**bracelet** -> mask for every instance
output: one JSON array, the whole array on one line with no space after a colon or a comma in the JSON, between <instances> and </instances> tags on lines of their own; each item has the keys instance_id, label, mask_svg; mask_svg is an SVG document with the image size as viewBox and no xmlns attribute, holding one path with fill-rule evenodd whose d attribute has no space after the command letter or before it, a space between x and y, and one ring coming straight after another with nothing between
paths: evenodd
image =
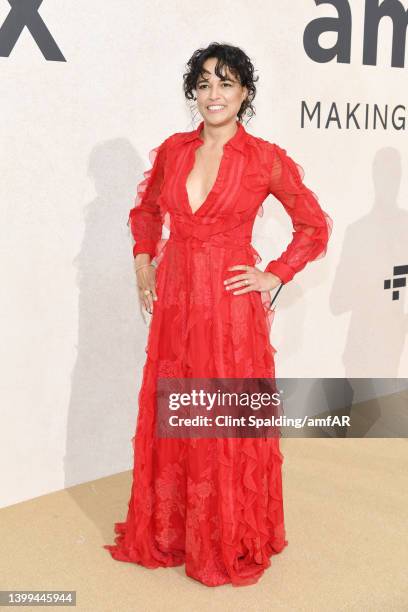
<instances>
[{"instance_id":1,"label":"bracelet","mask_svg":"<svg viewBox=\"0 0 408 612\"><path fill-rule=\"evenodd\" d=\"M142 264L136 267L135 270L136 271L141 268L147 266L151 266L156 267L151 263L147 263L149 264Z\"/></svg>"}]
</instances>

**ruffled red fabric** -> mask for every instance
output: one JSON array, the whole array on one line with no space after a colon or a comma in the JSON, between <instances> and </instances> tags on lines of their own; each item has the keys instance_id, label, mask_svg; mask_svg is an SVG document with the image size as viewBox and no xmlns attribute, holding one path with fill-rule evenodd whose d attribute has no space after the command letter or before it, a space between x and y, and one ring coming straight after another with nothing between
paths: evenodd
<instances>
[{"instance_id":1,"label":"ruffled red fabric","mask_svg":"<svg viewBox=\"0 0 408 612\"><path fill-rule=\"evenodd\" d=\"M268 264L265 270L277 275L285 283L289 281L311 261L323 258L327 251L327 246L332 230L333 222L330 216L320 207L318 197L304 183L304 169L289 156L285 150L275 144L275 154L270 179L270 191L282 204L289 215L293 226L292 240L285 251L279 257Z\"/></svg>"},{"instance_id":2,"label":"ruffled red fabric","mask_svg":"<svg viewBox=\"0 0 408 612\"><path fill-rule=\"evenodd\" d=\"M153 259L155 253L157 244L162 234L162 227L163 221L161 213L161 209L157 206L162 182L165 159L165 153L163 146L153 148L149 153L149 159L152 167L143 172L144 178L137 186L135 199L133 208L129 211L128 224L133 235L137 235L138 239L133 250L134 256L139 252L149 253ZM159 152L161 150L159 157L156 162Z\"/></svg>"},{"instance_id":3,"label":"ruffled red fabric","mask_svg":"<svg viewBox=\"0 0 408 612\"><path fill-rule=\"evenodd\" d=\"M230 583L235 587L257 583L274 556L288 544L285 535L282 484L282 456L279 438L227 438L163 439L156 436L156 387L158 378L275 378L275 350L269 340L274 312L268 308L272 292L250 292L235 296L224 288L223 280L238 273L227 269L236 264L257 265L262 260L250 242L255 215L263 215L262 203L270 192L281 199L295 223L296 242L279 262L286 277L322 251L325 239L323 220L327 218L309 191L303 185L293 162L277 146L250 135L238 122L236 135L224 146L224 154L214 186L202 206L193 214L189 205L185 182L194 162L195 149L201 144L202 123L194 132L174 134L150 152L151 167L138 187L135 205L129 215L135 253L150 253L156 263L156 300L150 326L141 388L138 396L139 410L135 435L132 439L134 454L133 482L126 520L115 524L115 545L105 545L114 559L141 564L147 568L168 567L185 563L186 574L210 587ZM171 233L167 239L160 237L163 223ZM310 225L305 222L309 213Z\"/></svg>"}]
</instances>

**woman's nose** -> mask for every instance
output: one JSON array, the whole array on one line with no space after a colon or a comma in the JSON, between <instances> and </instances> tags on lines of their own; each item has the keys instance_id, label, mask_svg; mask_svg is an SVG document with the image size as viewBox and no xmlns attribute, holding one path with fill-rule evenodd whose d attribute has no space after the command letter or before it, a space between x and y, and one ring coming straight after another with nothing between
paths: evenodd
<instances>
[{"instance_id":1,"label":"woman's nose","mask_svg":"<svg viewBox=\"0 0 408 612\"><path fill-rule=\"evenodd\" d=\"M220 97L219 92L219 90L217 86L212 86L209 93L209 98L212 100L214 100Z\"/></svg>"}]
</instances>

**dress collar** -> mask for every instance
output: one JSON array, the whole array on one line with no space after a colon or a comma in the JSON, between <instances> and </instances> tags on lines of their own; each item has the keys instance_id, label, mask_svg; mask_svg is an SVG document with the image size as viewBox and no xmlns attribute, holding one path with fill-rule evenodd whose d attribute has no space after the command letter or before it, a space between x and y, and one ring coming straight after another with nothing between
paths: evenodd
<instances>
[{"instance_id":1,"label":"dress collar","mask_svg":"<svg viewBox=\"0 0 408 612\"><path fill-rule=\"evenodd\" d=\"M242 151L244 147L246 140L247 133L243 125L236 119L237 130L233 137L228 140L225 144L230 145L239 150ZM186 133L184 141L189 142L194 140L198 140L203 141L201 137L201 133L204 126L204 120L202 120L195 130Z\"/></svg>"}]
</instances>

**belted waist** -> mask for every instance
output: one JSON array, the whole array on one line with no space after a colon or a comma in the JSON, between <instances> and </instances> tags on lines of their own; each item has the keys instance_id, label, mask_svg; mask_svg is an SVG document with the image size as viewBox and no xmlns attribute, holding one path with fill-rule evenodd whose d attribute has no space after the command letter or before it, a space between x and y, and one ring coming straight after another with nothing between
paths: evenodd
<instances>
[{"instance_id":1,"label":"belted waist","mask_svg":"<svg viewBox=\"0 0 408 612\"><path fill-rule=\"evenodd\" d=\"M242 235L242 225L241 228L241 235L235 235L240 232L228 227L228 223L219 222L215 224L207 223L196 223L185 220L182 223L178 222L172 223L168 240L177 242L188 243L189 245L202 246L206 245L217 246L221 248L241 248L247 246L251 246L251 235Z\"/></svg>"},{"instance_id":2,"label":"belted waist","mask_svg":"<svg viewBox=\"0 0 408 612\"><path fill-rule=\"evenodd\" d=\"M214 247L233 249L235 248L250 247L252 242L245 237L233 238L220 234L213 235L203 239L201 239L196 236L187 234L182 236L182 235L171 232L168 238L168 242L178 242L190 246L202 247L206 245L216 246Z\"/></svg>"}]
</instances>

